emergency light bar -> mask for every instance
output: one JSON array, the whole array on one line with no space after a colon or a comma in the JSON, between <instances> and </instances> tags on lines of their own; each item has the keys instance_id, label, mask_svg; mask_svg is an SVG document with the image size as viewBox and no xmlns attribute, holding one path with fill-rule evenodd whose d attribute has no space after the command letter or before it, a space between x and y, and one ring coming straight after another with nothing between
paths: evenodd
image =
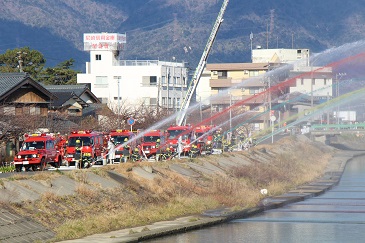
<instances>
[{"instance_id":1,"label":"emergency light bar","mask_svg":"<svg viewBox=\"0 0 365 243\"><path fill-rule=\"evenodd\" d=\"M26 138L31 137L40 137L38 136L44 137L48 135L45 133L34 133L30 135L28 134L24 134L25 139Z\"/></svg>"},{"instance_id":2,"label":"emergency light bar","mask_svg":"<svg viewBox=\"0 0 365 243\"><path fill-rule=\"evenodd\" d=\"M125 132L129 132L129 130L125 129L116 129L118 130L113 130L110 132L120 132L118 133Z\"/></svg>"},{"instance_id":3,"label":"emergency light bar","mask_svg":"<svg viewBox=\"0 0 365 243\"><path fill-rule=\"evenodd\" d=\"M93 131L91 130L81 130L79 131L73 131L70 133L75 134L89 134Z\"/></svg>"}]
</instances>

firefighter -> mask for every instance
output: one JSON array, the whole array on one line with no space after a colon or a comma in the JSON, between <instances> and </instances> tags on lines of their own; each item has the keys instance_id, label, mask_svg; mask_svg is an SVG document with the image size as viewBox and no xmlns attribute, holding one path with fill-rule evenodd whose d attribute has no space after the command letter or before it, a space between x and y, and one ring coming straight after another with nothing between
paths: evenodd
<instances>
[{"instance_id":1,"label":"firefighter","mask_svg":"<svg viewBox=\"0 0 365 243\"><path fill-rule=\"evenodd\" d=\"M127 162L128 158L129 160L130 154L130 146L126 143L128 142L128 138L125 138L124 140L125 146L124 144L122 155L123 153L123 162Z\"/></svg>"},{"instance_id":2,"label":"firefighter","mask_svg":"<svg viewBox=\"0 0 365 243\"><path fill-rule=\"evenodd\" d=\"M155 157L156 161L158 161L160 160L161 151L160 146L160 139L157 139L156 142L156 146L155 144L156 150L156 159Z\"/></svg>"},{"instance_id":3,"label":"firefighter","mask_svg":"<svg viewBox=\"0 0 365 243\"><path fill-rule=\"evenodd\" d=\"M241 150L244 149L245 140L246 138L243 132L240 131L239 134L239 147Z\"/></svg>"},{"instance_id":4,"label":"firefighter","mask_svg":"<svg viewBox=\"0 0 365 243\"><path fill-rule=\"evenodd\" d=\"M213 141L210 140L206 141L206 142L204 147L206 155L208 155L212 154L212 142Z\"/></svg>"},{"instance_id":5,"label":"firefighter","mask_svg":"<svg viewBox=\"0 0 365 243\"><path fill-rule=\"evenodd\" d=\"M213 148L220 149L222 149L222 136L220 130L218 130L214 133L213 138L213 139L214 145L213 143Z\"/></svg>"},{"instance_id":6,"label":"firefighter","mask_svg":"<svg viewBox=\"0 0 365 243\"><path fill-rule=\"evenodd\" d=\"M135 147L132 153L132 160L133 162L140 161L141 158L139 148L137 147Z\"/></svg>"},{"instance_id":7,"label":"firefighter","mask_svg":"<svg viewBox=\"0 0 365 243\"><path fill-rule=\"evenodd\" d=\"M162 155L162 160L170 160L173 154L171 149L168 147L167 147L165 151Z\"/></svg>"},{"instance_id":8,"label":"firefighter","mask_svg":"<svg viewBox=\"0 0 365 243\"><path fill-rule=\"evenodd\" d=\"M198 145L193 144L190 150L190 158L196 158L198 155L200 151L198 147L196 146Z\"/></svg>"},{"instance_id":9,"label":"firefighter","mask_svg":"<svg viewBox=\"0 0 365 243\"><path fill-rule=\"evenodd\" d=\"M231 138L231 144L232 146L236 145L236 141L237 137L236 139L236 134L237 133L233 132Z\"/></svg>"},{"instance_id":10,"label":"firefighter","mask_svg":"<svg viewBox=\"0 0 365 243\"><path fill-rule=\"evenodd\" d=\"M115 156L115 149L114 138L111 138L108 142L108 148L107 146L108 154L108 163L113 164L114 164Z\"/></svg>"},{"instance_id":11,"label":"firefighter","mask_svg":"<svg viewBox=\"0 0 365 243\"><path fill-rule=\"evenodd\" d=\"M177 147L177 151L176 152L179 159L181 159L181 154L183 151L183 149L182 136L179 136L178 141Z\"/></svg>"},{"instance_id":12,"label":"firefighter","mask_svg":"<svg viewBox=\"0 0 365 243\"><path fill-rule=\"evenodd\" d=\"M77 169L81 168L81 163L80 163L82 158L81 149L82 147L81 140L77 139L75 145L75 168Z\"/></svg>"}]
</instances>

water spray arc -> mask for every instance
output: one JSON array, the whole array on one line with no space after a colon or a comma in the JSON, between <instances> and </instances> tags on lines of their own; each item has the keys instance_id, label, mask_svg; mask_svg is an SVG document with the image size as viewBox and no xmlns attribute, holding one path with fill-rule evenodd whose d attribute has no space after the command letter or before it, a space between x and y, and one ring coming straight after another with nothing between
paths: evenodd
<instances>
[{"instance_id":1,"label":"water spray arc","mask_svg":"<svg viewBox=\"0 0 365 243\"><path fill-rule=\"evenodd\" d=\"M365 52L357 53L353 53L356 52L352 49L360 48L365 50L365 42L358 42L356 43L348 44L343 47L331 49L324 52L323 57L321 55L317 55L318 62L324 62L333 59L338 59L333 62L323 67L337 67L355 60L361 59L365 57ZM198 123L193 125L193 127L197 127L205 124L209 124L216 119L221 116L227 113L232 109L240 106L261 96L267 95L267 92L272 92L277 90L286 86L294 83L296 79L302 75L298 75L298 76L279 83L273 83L269 90L262 91L254 97L239 101L234 103L227 108L205 119ZM172 124L174 119L176 118L176 114L171 116L158 123L153 125L144 131L156 129L166 126L166 124ZM192 111L195 109L199 109L200 105L198 102L196 105L190 106L187 112ZM284 69L278 68L267 73L266 75L271 75ZM209 98L210 101L223 95L222 94L218 94L220 95L213 96ZM145 134L142 132L137 135L135 139L139 139ZM232 88L243 87L245 80L242 83ZM240 116L231 118L234 120L240 118ZM340 56L345 56L345 58L339 60ZM322 69L320 68L312 71L315 72ZM223 125L221 124L217 124L217 128ZM124 146L125 144L119 145ZM227 92L230 90L228 88ZM275 109L275 105L273 108Z\"/></svg>"}]
</instances>

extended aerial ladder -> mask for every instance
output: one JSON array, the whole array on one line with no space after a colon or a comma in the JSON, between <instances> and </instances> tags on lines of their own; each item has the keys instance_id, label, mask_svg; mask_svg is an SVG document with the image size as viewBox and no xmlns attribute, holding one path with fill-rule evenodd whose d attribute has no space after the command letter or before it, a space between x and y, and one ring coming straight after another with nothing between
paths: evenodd
<instances>
[{"instance_id":1,"label":"extended aerial ladder","mask_svg":"<svg viewBox=\"0 0 365 243\"><path fill-rule=\"evenodd\" d=\"M215 39L220 26L223 21L223 16L229 1L230 0L224 0L221 8L210 35L198 65L195 71L192 79L190 83L185 97L183 101L182 102L179 112L176 119L176 124L180 126L182 125L185 119L186 114L189 107L192 96L198 84L203 71L205 67L208 56Z\"/></svg>"}]
</instances>

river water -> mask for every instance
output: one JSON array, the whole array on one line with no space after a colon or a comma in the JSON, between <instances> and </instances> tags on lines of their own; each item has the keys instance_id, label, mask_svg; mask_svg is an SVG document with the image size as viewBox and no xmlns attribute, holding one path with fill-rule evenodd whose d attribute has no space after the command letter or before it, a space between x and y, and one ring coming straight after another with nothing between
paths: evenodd
<instances>
[{"instance_id":1,"label":"river water","mask_svg":"<svg viewBox=\"0 0 365 243\"><path fill-rule=\"evenodd\" d=\"M348 163L340 181L339 185L322 195L276 209L266 211L261 214L248 218L235 220L228 223L182 234L165 237L149 241L147 242L177 242L181 243L196 242L296 242L365 242L365 155L354 159Z\"/></svg>"}]
</instances>

